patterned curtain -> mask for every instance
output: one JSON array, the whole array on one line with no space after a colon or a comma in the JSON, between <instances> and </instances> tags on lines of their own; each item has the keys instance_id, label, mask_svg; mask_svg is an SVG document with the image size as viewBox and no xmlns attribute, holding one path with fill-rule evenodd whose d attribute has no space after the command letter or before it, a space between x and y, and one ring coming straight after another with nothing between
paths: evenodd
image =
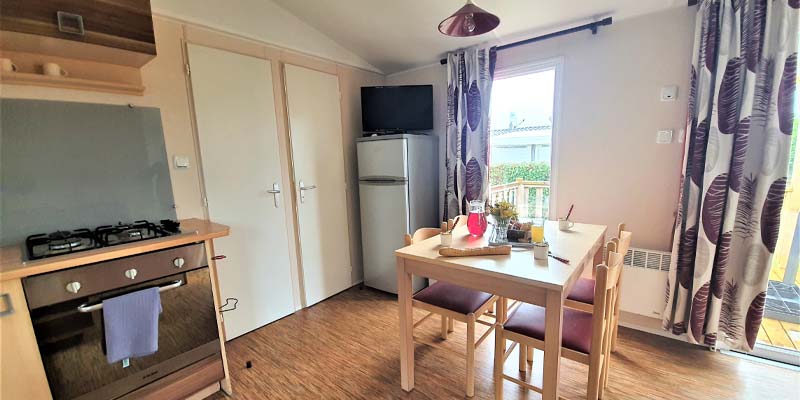
<instances>
[{"instance_id":1,"label":"patterned curtain","mask_svg":"<svg viewBox=\"0 0 800 400\"><path fill-rule=\"evenodd\" d=\"M489 145L489 107L496 55L495 48L480 48L476 47L448 54L448 103L445 164L447 173L447 183L445 191L444 218L451 218L468 212L467 205L471 200L486 200L489 194L488 179Z\"/></svg>"},{"instance_id":2,"label":"patterned curtain","mask_svg":"<svg viewBox=\"0 0 800 400\"><path fill-rule=\"evenodd\" d=\"M771 260L777 241L782 203L787 182L787 171L792 133L797 60L799 0L702 0L697 13L688 116L681 198L674 237L663 327L675 334L687 333L689 342L748 351L753 349L762 319Z\"/></svg>"}]
</instances>

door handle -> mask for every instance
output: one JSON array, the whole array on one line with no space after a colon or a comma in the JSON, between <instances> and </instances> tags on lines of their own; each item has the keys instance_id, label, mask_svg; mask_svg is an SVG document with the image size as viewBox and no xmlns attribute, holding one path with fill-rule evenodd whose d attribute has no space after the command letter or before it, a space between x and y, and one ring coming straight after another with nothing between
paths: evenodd
<instances>
[{"instance_id":1,"label":"door handle","mask_svg":"<svg viewBox=\"0 0 800 400\"><path fill-rule=\"evenodd\" d=\"M83 313L87 313L99 310L103 308L102 301L97 303L84 303L77 307L77 311ZM162 286L158 286L159 293L166 292L184 285L184 281L180 279L170 282L169 284Z\"/></svg>"},{"instance_id":2,"label":"door handle","mask_svg":"<svg viewBox=\"0 0 800 400\"><path fill-rule=\"evenodd\" d=\"M315 185L305 186L303 181L301 180L299 183L300 197L301 203L304 203L305 197L305 191L316 189L318 187Z\"/></svg>"},{"instance_id":3,"label":"door handle","mask_svg":"<svg viewBox=\"0 0 800 400\"><path fill-rule=\"evenodd\" d=\"M278 208L279 206L278 200L278 196L281 192L277 183L273 183L272 188L271 190L267 190L267 193L273 194L274 204L275 208Z\"/></svg>"}]
</instances>

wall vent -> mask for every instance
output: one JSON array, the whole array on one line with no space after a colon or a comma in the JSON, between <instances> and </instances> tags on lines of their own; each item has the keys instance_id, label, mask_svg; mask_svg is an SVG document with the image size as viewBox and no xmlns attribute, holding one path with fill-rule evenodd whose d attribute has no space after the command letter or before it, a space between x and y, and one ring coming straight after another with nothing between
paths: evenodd
<instances>
[{"instance_id":1,"label":"wall vent","mask_svg":"<svg viewBox=\"0 0 800 400\"><path fill-rule=\"evenodd\" d=\"M654 270L669 271L671 259L671 253L660 251L635 248L630 248L624 259L623 265L638 268L644 268ZM604 251L604 255L607 255L607 251Z\"/></svg>"}]
</instances>

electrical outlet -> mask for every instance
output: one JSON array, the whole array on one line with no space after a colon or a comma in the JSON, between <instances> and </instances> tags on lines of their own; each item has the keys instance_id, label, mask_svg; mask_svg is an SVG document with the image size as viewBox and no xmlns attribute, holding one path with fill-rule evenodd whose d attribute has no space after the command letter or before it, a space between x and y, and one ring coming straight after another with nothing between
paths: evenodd
<instances>
[{"instance_id":1,"label":"electrical outlet","mask_svg":"<svg viewBox=\"0 0 800 400\"><path fill-rule=\"evenodd\" d=\"M175 157L174 155L174 162L175 168L188 168L189 166L189 157L187 156L176 155Z\"/></svg>"},{"instance_id":2,"label":"electrical outlet","mask_svg":"<svg viewBox=\"0 0 800 400\"><path fill-rule=\"evenodd\" d=\"M663 102L674 102L677 98L678 87L674 85L666 86L661 88L660 99Z\"/></svg>"}]
</instances>

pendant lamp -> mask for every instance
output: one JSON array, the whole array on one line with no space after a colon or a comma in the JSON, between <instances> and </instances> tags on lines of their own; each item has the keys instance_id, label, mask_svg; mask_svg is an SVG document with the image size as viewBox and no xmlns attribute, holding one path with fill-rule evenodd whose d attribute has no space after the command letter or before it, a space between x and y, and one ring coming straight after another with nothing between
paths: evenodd
<instances>
[{"instance_id":1,"label":"pendant lamp","mask_svg":"<svg viewBox=\"0 0 800 400\"><path fill-rule=\"evenodd\" d=\"M440 23L438 27L439 31L445 35L459 37L467 37L480 35L491 31L499 25L500 21L499 17L475 5L471 0L467 0L466 4L452 15Z\"/></svg>"}]
</instances>

